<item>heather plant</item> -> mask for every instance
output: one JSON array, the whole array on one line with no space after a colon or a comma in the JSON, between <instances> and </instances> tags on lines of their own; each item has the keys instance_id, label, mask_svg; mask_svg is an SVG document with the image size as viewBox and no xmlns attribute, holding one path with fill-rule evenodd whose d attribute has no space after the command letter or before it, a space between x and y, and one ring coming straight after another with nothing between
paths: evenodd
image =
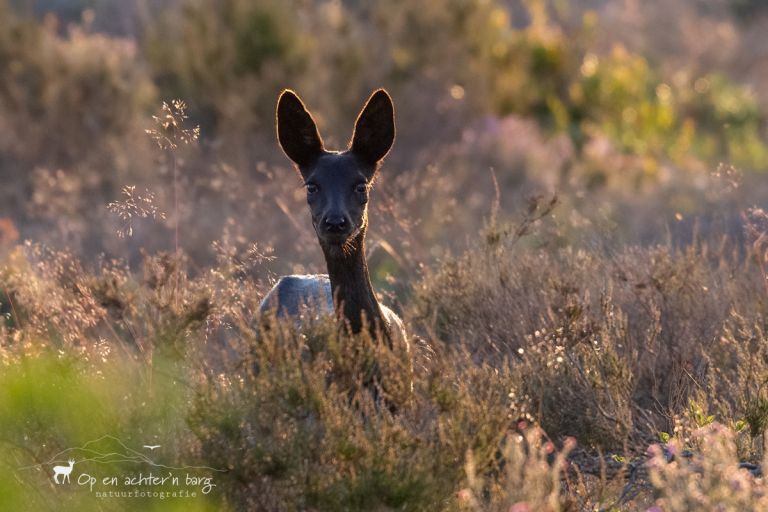
<instances>
[{"instance_id":1,"label":"heather plant","mask_svg":"<svg viewBox=\"0 0 768 512\"><path fill-rule=\"evenodd\" d=\"M566 440L565 446L558 454L554 445L538 427L528 428L523 421L521 425L522 432L512 434L505 440L502 452L504 462L498 477L486 483L491 488L486 488L482 479L478 479L474 460L471 451L468 455L466 465L469 487L458 492L457 496L463 510L499 510L521 512L533 510L552 511L568 510L572 503L561 494L561 481L568 467L567 456L576 444L572 439ZM490 500L481 498L485 494Z\"/></svg>"},{"instance_id":2,"label":"heather plant","mask_svg":"<svg viewBox=\"0 0 768 512\"><path fill-rule=\"evenodd\" d=\"M668 450L687 450L695 455L668 463L651 454L648 477L661 503L760 503L760 488L740 472L738 462L758 463L762 457L764 367L760 329L762 284L753 278L758 269L742 256L702 244L680 251L669 247L631 248L610 258L596 249L554 250L544 243L551 202L533 201L522 221L511 225L497 217L474 248L425 273L406 312L412 332L423 333L408 353L389 349L366 333L350 337L329 318L305 319L301 330L291 321L273 321L267 330L251 321L265 287L245 278L250 267L266 261L257 247L240 246L226 234L218 244L219 265L195 277L170 253L146 256L142 277L117 262L105 262L96 273L85 269L69 256L30 246L14 255L3 272L5 323L2 332L2 364L9 368L2 398L14 414L3 418L4 431L17 447L5 464L15 470L31 456L20 447L35 444L36 456L27 465L43 463L56 451L108 431L123 438L174 433L171 455L177 460L227 470L216 474L217 493L209 498L232 509L263 508L454 510L470 509L561 510L620 502L637 507L651 496L622 491L621 472L613 468L610 477L593 462L598 449L622 461L639 474L637 458L666 431ZM8 499L19 499L46 478L38 467L2 484ZM724 440L699 440L698 432L716 420L734 425ZM741 479L749 492L724 497L717 474ZM676 491L677 481L695 479L702 468L715 474L696 491ZM374 366L381 376L376 394L366 382ZM75 413L87 404L99 414L87 420ZM36 498L43 504L56 498L49 488ZM690 298L706 292L718 294L712 301ZM73 496L66 506L83 506L82 497Z\"/></svg>"},{"instance_id":3,"label":"heather plant","mask_svg":"<svg viewBox=\"0 0 768 512\"><path fill-rule=\"evenodd\" d=\"M764 371L759 359L751 361L748 353L761 350L760 334L741 317L762 318L762 290L751 264L723 251L713 254L709 245L681 250L665 247L643 249L627 248L618 253L602 254L583 249L523 248L493 236L461 256L445 258L438 268L427 272L414 297L414 318L449 343L460 344L487 360L508 357L522 384L529 409L551 435L575 435L580 442L616 450L629 440L652 439L656 431L669 431L673 415L681 412L705 385L711 406L723 407L729 417L740 420L761 393ZM522 223L505 230L514 234ZM576 401L581 405L576 409L565 406ZM743 270L733 275L734 264Z\"/></svg>"},{"instance_id":4,"label":"heather plant","mask_svg":"<svg viewBox=\"0 0 768 512\"><path fill-rule=\"evenodd\" d=\"M746 510L759 510L767 505L765 485L762 478L756 478L745 468L739 468L733 431L716 422L694 432L690 441L697 447L693 455L687 458L682 456L683 445L676 441L667 445L667 452L674 454L675 458L670 463L659 445L654 445L650 448L648 465L650 481L659 496L655 501L655 508L661 510L679 511L695 509L713 509L729 511Z\"/></svg>"}]
</instances>

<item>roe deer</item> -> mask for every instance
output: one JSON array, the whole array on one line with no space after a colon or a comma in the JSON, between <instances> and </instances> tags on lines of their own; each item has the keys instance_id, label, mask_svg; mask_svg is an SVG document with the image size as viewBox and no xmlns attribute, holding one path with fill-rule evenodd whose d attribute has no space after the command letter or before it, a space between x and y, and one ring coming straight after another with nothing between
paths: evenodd
<instances>
[{"instance_id":1,"label":"roe deer","mask_svg":"<svg viewBox=\"0 0 768 512\"><path fill-rule=\"evenodd\" d=\"M54 480L56 484L63 483L65 481L70 483L70 476L69 476L72 471L75 461L76 460L70 459L68 461L69 466L56 466L53 468L54 472ZM58 481L58 475L63 475L62 482Z\"/></svg>"},{"instance_id":2,"label":"roe deer","mask_svg":"<svg viewBox=\"0 0 768 512\"><path fill-rule=\"evenodd\" d=\"M260 306L261 314L276 308L278 316L297 315L301 307L308 304L326 315L334 312L334 304L339 305L353 333L361 332L364 315L372 336L379 330L387 341L406 341L403 324L394 312L378 302L371 284L365 253L365 237L368 224L367 209L370 189L382 161L392 146L395 137L394 108L389 94L382 88L373 93L358 116L351 141L346 151L327 151L313 119L301 100L293 91L285 90L279 97L276 115L278 140L284 152L296 165L305 187L313 225L327 265L328 275L301 275L283 276L267 295Z\"/></svg>"}]
</instances>

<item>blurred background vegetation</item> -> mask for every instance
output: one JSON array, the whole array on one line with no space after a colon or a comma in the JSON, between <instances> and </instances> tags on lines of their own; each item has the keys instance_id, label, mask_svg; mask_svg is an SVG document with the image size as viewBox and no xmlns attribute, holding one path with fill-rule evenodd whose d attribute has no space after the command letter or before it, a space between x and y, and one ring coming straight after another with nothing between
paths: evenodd
<instances>
[{"instance_id":1,"label":"blurred background vegetation","mask_svg":"<svg viewBox=\"0 0 768 512\"><path fill-rule=\"evenodd\" d=\"M323 0L0 0L0 312L5 320L0 327L0 501L16 508L93 507L90 496L53 488L44 465L20 474L17 467L46 462L54 453L109 433L135 445L155 436L167 445L172 462L227 467L213 496L183 507L283 510L570 510L661 505L667 510L706 509L726 494L733 510L765 507L766 485L738 480L739 494L723 468L764 457L762 438L768 425L768 301L766 297L768 156L768 4L760 0ZM265 335L252 329L257 303L276 274L325 271L299 179L276 144L273 108L282 88L296 89L312 111L329 148L345 148L362 102L379 86L392 93L397 111L397 139L372 196L369 250L375 287L402 313L414 335L412 395L404 371L386 389L400 409L395 417L380 411L355 379L363 362L344 356L378 349L321 327L306 336L287 328ZM675 480L702 486L696 471L655 469L639 502L624 499L621 472L662 432L687 449L714 446L703 466L714 475L705 488L675 489ZM555 452L601 462L563 487ZM179 126L173 142L157 140L169 118ZM165 510L179 505L146 500L140 505ZM715 420L728 428L703 432ZM103 509L127 509L121 501Z\"/></svg>"},{"instance_id":2,"label":"blurred background vegetation","mask_svg":"<svg viewBox=\"0 0 768 512\"><path fill-rule=\"evenodd\" d=\"M330 147L344 147L363 99L376 87L385 87L395 96L399 139L384 171L372 238L385 240L412 266L463 243L489 213L493 189L491 168L497 177L504 210L513 212L527 193L556 190L568 205L560 226L563 238L572 241L582 226L597 222L629 240L648 242L669 230L684 233L695 214L706 224L725 214L730 201L713 178L736 173L748 183L738 191L740 201L756 202L768 160L766 125L768 69L762 56L767 10L761 2L741 0L655 2L444 0L433 2L182 0L172 2L88 0L0 2L0 169L3 179L1 212L25 238L68 248L91 259L102 253L138 261L140 249L166 249L170 227L179 221L183 248L198 265L213 261L211 243L224 233L293 255L266 267L282 272L295 265L319 266L297 181L275 142L273 110L278 91L288 86L298 91L313 110ZM181 207L172 209L169 163L144 134L161 102L177 98L187 102L190 125L201 126L200 144L179 154ZM118 219L106 212L107 204L118 199L124 185L153 192L157 206L169 214L164 222L143 224L130 238L116 240ZM293 246L298 230L309 251L296 251Z\"/></svg>"}]
</instances>

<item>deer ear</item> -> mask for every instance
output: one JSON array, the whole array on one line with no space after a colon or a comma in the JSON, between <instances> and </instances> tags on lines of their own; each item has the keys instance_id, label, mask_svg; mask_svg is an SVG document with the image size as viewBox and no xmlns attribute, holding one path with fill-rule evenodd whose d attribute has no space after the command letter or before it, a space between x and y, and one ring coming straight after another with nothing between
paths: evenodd
<instances>
[{"instance_id":1,"label":"deer ear","mask_svg":"<svg viewBox=\"0 0 768 512\"><path fill-rule=\"evenodd\" d=\"M284 90L278 100L276 115L277 134L280 145L286 155L301 168L311 165L324 152L323 142L319 134L314 120L299 97L292 90Z\"/></svg>"},{"instance_id":2,"label":"deer ear","mask_svg":"<svg viewBox=\"0 0 768 512\"><path fill-rule=\"evenodd\" d=\"M374 165L386 156L392 146L395 136L394 107L390 95L383 89L379 89L373 93L357 118L351 144L351 151L367 163Z\"/></svg>"}]
</instances>

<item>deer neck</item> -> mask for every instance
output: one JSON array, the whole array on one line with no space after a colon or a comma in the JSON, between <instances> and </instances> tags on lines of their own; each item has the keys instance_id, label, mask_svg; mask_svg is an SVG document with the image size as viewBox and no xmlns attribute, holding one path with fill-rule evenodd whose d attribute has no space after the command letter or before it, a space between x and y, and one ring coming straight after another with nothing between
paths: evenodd
<instances>
[{"instance_id":1,"label":"deer neck","mask_svg":"<svg viewBox=\"0 0 768 512\"><path fill-rule=\"evenodd\" d=\"M374 293L367 264L365 252L365 231L364 228L345 250L341 250L337 247L327 247L321 243L326 261L332 291L335 303L342 305L344 317L348 320L352 333L359 333L363 326L363 314L367 320L371 334L375 337L377 328L380 328L385 336L389 335L379 304Z\"/></svg>"}]
</instances>

